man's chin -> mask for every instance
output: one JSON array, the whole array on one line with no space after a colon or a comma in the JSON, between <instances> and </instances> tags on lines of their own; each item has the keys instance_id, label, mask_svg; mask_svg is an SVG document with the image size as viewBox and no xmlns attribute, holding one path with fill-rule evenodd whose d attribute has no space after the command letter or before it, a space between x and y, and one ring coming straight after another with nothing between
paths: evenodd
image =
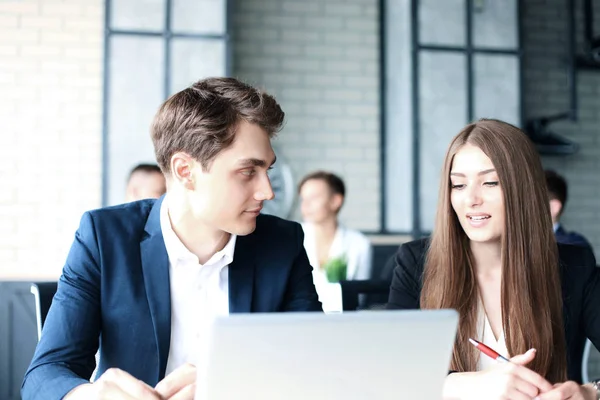
<instances>
[{"instance_id":1,"label":"man's chin","mask_svg":"<svg viewBox=\"0 0 600 400\"><path fill-rule=\"evenodd\" d=\"M256 222L255 220L251 223L246 222L242 224L240 224L235 228L233 233L239 236L245 236L250 234L254 232L256 228Z\"/></svg>"}]
</instances>

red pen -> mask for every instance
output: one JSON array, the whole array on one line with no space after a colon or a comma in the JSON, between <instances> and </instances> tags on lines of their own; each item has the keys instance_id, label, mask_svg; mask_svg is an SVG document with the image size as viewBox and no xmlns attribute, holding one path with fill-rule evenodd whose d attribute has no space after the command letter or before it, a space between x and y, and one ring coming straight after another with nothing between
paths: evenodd
<instances>
[{"instance_id":1,"label":"red pen","mask_svg":"<svg viewBox=\"0 0 600 400\"><path fill-rule=\"evenodd\" d=\"M502 362L510 362L510 360L503 356L484 344L476 340L469 338L470 343L473 344L476 348L489 357L495 360Z\"/></svg>"}]
</instances>

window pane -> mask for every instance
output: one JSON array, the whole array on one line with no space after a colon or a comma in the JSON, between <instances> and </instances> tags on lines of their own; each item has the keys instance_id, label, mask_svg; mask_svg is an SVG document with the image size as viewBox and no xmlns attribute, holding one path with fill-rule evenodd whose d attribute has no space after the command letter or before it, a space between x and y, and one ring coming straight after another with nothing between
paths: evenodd
<instances>
[{"instance_id":1,"label":"window pane","mask_svg":"<svg viewBox=\"0 0 600 400\"><path fill-rule=\"evenodd\" d=\"M500 119L518 126L521 126L520 113L520 106L519 60L517 56L476 54L474 58L474 106L475 118L491 118Z\"/></svg>"},{"instance_id":2,"label":"window pane","mask_svg":"<svg viewBox=\"0 0 600 400\"><path fill-rule=\"evenodd\" d=\"M384 79L386 100L385 121L386 128L385 133L385 162L386 208L385 213L387 230L395 232L410 232L413 227L412 221L413 209L412 199L413 195L412 189L413 157L412 147L413 131L411 34L411 27L410 0L386 0L386 41L386 75Z\"/></svg>"},{"instance_id":3,"label":"window pane","mask_svg":"<svg viewBox=\"0 0 600 400\"><path fill-rule=\"evenodd\" d=\"M172 0L172 15L171 23L173 32L192 32L197 33L220 34L225 33L226 25L226 0Z\"/></svg>"},{"instance_id":4,"label":"window pane","mask_svg":"<svg viewBox=\"0 0 600 400\"><path fill-rule=\"evenodd\" d=\"M473 42L475 47L511 49L517 49L518 45L518 21L517 0L495 0L491 1L475 0L473 3Z\"/></svg>"},{"instance_id":5,"label":"window pane","mask_svg":"<svg viewBox=\"0 0 600 400\"><path fill-rule=\"evenodd\" d=\"M163 90L164 80L164 47L162 38L113 35L110 44L108 116L108 184L107 191L109 204L116 204L124 202L126 181L131 167L140 162L155 162L153 147L149 135L149 128L153 117L164 98Z\"/></svg>"},{"instance_id":6,"label":"window pane","mask_svg":"<svg viewBox=\"0 0 600 400\"><path fill-rule=\"evenodd\" d=\"M165 0L119 0L115 1L111 1L111 29L128 30L161 31L164 29L165 15Z\"/></svg>"},{"instance_id":7,"label":"window pane","mask_svg":"<svg viewBox=\"0 0 600 400\"><path fill-rule=\"evenodd\" d=\"M420 75L419 79L420 93L420 185L421 228L426 231L432 230L434 223L439 185L439 176L445 154L450 141L467 123L467 95L466 55L446 52L429 52L423 51L420 55Z\"/></svg>"},{"instance_id":8,"label":"window pane","mask_svg":"<svg viewBox=\"0 0 600 400\"><path fill-rule=\"evenodd\" d=\"M421 44L461 46L466 46L466 17L465 13L466 9L465 0L419 0L419 35Z\"/></svg>"},{"instance_id":9,"label":"window pane","mask_svg":"<svg viewBox=\"0 0 600 400\"><path fill-rule=\"evenodd\" d=\"M175 38L171 44L171 93L174 93L187 87L194 82L205 77L226 75L226 50L225 41L220 39L183 39Z\"/></svg>"}]
</instances>

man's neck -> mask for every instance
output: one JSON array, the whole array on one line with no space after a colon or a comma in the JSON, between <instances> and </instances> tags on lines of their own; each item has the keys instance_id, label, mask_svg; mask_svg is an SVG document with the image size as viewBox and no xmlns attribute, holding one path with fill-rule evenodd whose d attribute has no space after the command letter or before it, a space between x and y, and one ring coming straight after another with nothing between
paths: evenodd
<instances>
[{"instance_id":1,"label":"man's neck","mask_svg":"<svg viewBox=\"0 0 600 400\"><path fill-rule=\"evenodd\" d=\"M214 254L223 249L231 238L231 234L227 232L210 227L195 219L190 213L176 207L169 207L168 211L170 223L173 230L176 235L186 248L192 253L197 256L200 264L205 264Z\"/></svg>"},{"instance_id":2,"label":"man's neck","mask_svg":"<svg viewBox=\"0 0 600 400\"><path fill-rule=\"evenodd\" d=\"M332 238L336 233L338 227L337 218L329 218L319 223L314 223L315 236L318 238Z\"/></svg>"},{"instance_id":3,"label":"man's neck","mask_svg":"<svg viewBox=\"0 0 600 400\"><path fill-rule=\"evenodd\" d=\"M553 221L553 230L555 234L560 227L560 222L558 221Z\"/></svg>"}]
</instances>

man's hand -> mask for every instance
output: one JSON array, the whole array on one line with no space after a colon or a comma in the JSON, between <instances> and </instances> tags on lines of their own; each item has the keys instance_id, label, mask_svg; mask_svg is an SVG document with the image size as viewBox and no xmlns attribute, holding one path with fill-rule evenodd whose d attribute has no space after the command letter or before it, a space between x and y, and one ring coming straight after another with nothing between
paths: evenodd
<instances>
[{"instance_id":1,"label":"man's hand","mask_svg":"<svg viewBox=\"0 0 600 400\"><path fill-rule=\"evenodd\" d=\"M157 385L155 389L165 400L193 400L196 389L196 368L194 365L187 363L178 368L171 373L160 382Z\"/></svg>"},{"instance_id":2,"label":"man's hand","mask_svg":"<svg viewBox=\"0 0 600 400\"><path fill-rule=\"evenodd\" d=\"M92 384L86 384L78 386L67 394L64 398L66 400L102 400L106 399L125 400L162 400L161 396L156 390L122 370L115 368L110 368L99 379Z\"/></svg>"}]
</instances>

